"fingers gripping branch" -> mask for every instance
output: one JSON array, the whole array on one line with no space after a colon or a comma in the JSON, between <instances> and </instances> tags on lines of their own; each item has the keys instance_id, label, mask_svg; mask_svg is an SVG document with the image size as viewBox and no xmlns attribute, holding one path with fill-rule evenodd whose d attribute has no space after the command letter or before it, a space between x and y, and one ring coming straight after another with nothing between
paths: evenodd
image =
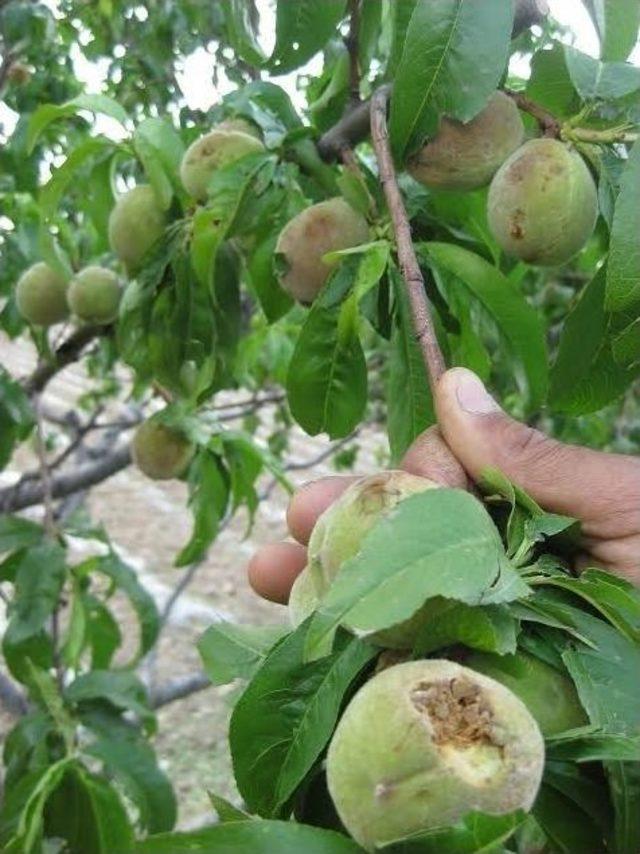
<instances>
[{"instance_id":1,"label":"fingers gripping branch","mask_svg":"<svg viewBox=\"0 0 640 854\"><path fill-rule=\"evenodd\" d=\"M390 213L396 238L399 263L407 289L416 337L420 346L430 384L433 390L446 368L443 356L438 343L425 291L424 280L413 247L410 224L398 185L389 143L386 118L388 94L384 88L376 92L371 101L371 133L378 163L380 180L382 184Z\"/></svg>"}]
</instances>

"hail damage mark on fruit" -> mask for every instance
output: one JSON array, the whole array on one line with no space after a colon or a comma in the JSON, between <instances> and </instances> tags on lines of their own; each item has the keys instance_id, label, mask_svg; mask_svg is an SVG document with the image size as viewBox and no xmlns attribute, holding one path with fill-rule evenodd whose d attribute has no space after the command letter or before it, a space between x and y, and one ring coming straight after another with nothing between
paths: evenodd
<instances>
[{"instance_id":1,"label":"hail damage mark on fruit","mask_svg":"<svg viewBox=\"0 0 640 854\"><path fill-rule=\"evenodd\" d=\"M500 746L494 739L493 712L480 687L464 678L455 678L450 680L433 683L421 682L411 691L411 701L417 711L428 716L433 733L433 742L437 745L449 745L460 748L481 744Z\"/></svg>"}]
</instances>

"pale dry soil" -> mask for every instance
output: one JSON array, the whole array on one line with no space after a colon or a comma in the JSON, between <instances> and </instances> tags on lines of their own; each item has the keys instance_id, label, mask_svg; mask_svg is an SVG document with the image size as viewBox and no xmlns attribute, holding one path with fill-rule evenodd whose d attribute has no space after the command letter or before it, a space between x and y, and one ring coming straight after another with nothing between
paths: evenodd
<instances>
[{"instance_id":1,"label":"pale dry soil","mask_svg":"<svg viewBox=\"0 0 640 854\"><path fill-rule=\"evenodd\" d=\"M162 635L152 669L157 684L201 669L195 644L205 628L220 617L243 623L259 624L287 622L285 608L258 599L248 585L245 569L249 558L258 545L286 537L285 514L288 498L284 490L277 488L261 506L253 529L247 534L247 516L242 511L221 534L185 593L180 598ZM93 520L104 525L123 556L134 566L161 609L184 571L173 568L174 557L189 536L191 520L186 505L186 488L181 482L153 483L131 467L93 489L87 504ZM174 782L179 802L179 826L196 826L212 816L206 791L212 791L239 802L233 781L227 742L227 727L232 704L241 684L208 689L160 709L155 747L162 766ZM75 406L79 396L92 387L92 382L77 365L65 369L48 387L43 402L63 411ZM375 429L365 429L358 439L357 471L368 472L379 468L386 455L384 436ZM32 369L34 357L26 343L12 343L0 337L0 361L15 377L23 377ZM329 446L326 437L310 438L297 429L292 434L289 461L307 461ZM23 446L0 478L0 487L11 483L25 470L36 465L32 447ZM336 472L328 460L310 470L292 471L289 476L294 485ZM126 625L128 653L135 647L135 620L125 603L116 602L115 610ZM88 546L81 542L75 546L80 557ZM0 735L6 730L7 718L0 717ZM0 634L6 619L0 606ZM238 397L244 400L248 395L238 392Z\"/></svg>"}]
</instances>

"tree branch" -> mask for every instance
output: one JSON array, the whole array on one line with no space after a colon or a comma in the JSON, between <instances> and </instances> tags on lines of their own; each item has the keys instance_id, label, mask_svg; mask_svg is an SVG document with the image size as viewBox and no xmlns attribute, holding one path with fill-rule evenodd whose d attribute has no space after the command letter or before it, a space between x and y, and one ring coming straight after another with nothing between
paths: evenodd
<instances>
[{"instance_id":1,"label":"tree branch","mask_svg":"<svg viewBox=\"0 0 640 854\"><path fill-rule=\"evenodd\" d=\"M396 238L399 262L406 285L410 304L416 338L420 346L429 382L433 389L446 368L444 359L438 343L427 300L423 276L414 251L409 221L397 181L389 141L386 118L388 92L379 89L373 96L371 102L371 133L378 163L380 180L384 190Z\"/></svg>"},{"instance_id":2,"label":"tree branch","mask_svg":"<svg viewBox=\"0 0 640 854\"><path fill-rule=\"evenodd\" d=\"M349 81L350 95L347 110L349 109L349 103L352 107L360 103L360 74L359 51L360 6L360 0L349 0L349 8L350 24L349 33L345 40L345 42L349 55Z\"/></svg>"},{"instance_id":3,"label":"tree branch","mask_svg":"<svg viewBox=\"0 0 640 854\"><path fill-rule=\"evenodd\" d=\"M561 132L561 124L555 116L523 94L509 89L504 89L505 93L515 102L519 109L531 115L538 123L542 132L545 137L558 138Z\"/></svg>"},{"instance_id":4,"label":"tree branch","mask_svg":"<svg viewBox=\"0 0 640 854\"><path fill-rule=\"evenodd\" d=\"M547 0L516 0L515 14L512 34L512 38L518 37L523 31L534 25L542 24L550 10Z\"/></svg>"},{"instance_id":5,"label":"tree branch","mask_svg":"<svg viewBox=\"0 0 640 854\"><path fill-rule=\"evenodd\" d=\"M73 333L55 352L52 360L39 364L29 378L24 381L23 387L27 395L32 395L41 391L56 374L65 367L78 359L86 345L98 336L103 335L108 327L92 326L82 326Z\"/></svg>"},{"instance_id":6,"label":"tree branch","mask_svg":"<svg viewBox=\"0 0 640 854\"><path fill-rule=\"evenodd\" d=\"M89 463L67 473L61 473L51 479L51 499L61 498L80 490L98 484L129 465L131 460L130 450L128 446L123 446L95 462ZM45 495L45 486L42 480L34 481L30 479L26 481L21 480L13 486L0 490L0 513L11 513L43 502Z\"/></svg>"},{"instance_id":7,"label":"tree branch","mask_svg":"<svg viewBox=\"0 0 640 854\"><path fill-rule=\"evenodd\" d=\"M187 676L179 677L160 686L156 689L150 692L150 705L154 710L178 700L189 696L194 693L204 690L211 686L211 682L204 672L199 672Z\"/></svg>"},{"instance_id":8,"label":"tree branch","mask_svg":"<svg viewBox=\"0 0 640 854\"><path fill-rule=\"evenodd\" d=\"M368 137L370 130L369 114L370 110L369 102L359 104L342 117L339 122L323 134L317 144L318 153L327 163L340 159L342 150L348 147L353 147ZM547 0L516 0L516 7L512 37L513 39L530 26L542 23L549 12ZM384 88L390 94L391 84L386 84Z\"/></svg>"}]
</instances>

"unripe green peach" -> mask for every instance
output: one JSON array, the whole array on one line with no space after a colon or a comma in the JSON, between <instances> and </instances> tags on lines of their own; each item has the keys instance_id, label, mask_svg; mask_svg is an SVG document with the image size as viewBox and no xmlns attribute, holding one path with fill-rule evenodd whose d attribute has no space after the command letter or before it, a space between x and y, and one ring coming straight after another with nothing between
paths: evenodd
<instances>
[{"instance_id":1,"label":"unripe green peach","mask_svg":"<svg viewBox=\"0 0 640 854\"><path fill-rule=\"evenodd\" d=\"M319 518L311 535L308 548L309 568L319 594L323 595L344 563L358 553L364 538L377 522L388 515L401 501L411 495L439 487L435 482L400 470L389 470L361 478L349 487Z\"/></svg>"},{"instance_id":2,"label":"unripe green peach","mask_svg":"<svg viewBox=\"0 0 640 854\"><path fill-rule=\"evenodd\" d=\"M136 274L144 256L163 235L166 221L165 213L159 205L152 187L148 185L139 185L120 196L110 214L108 228L109 242L112 250L125 265L129 273Z\"/></svg>"},{"instance_id":3,"label":"unripe green peach","mask_svg":"<svg viewBox=\"0 0 640 854\"><path fill-rule=\"evenodd\" d=\"M594 229L598 212L597 191L592 176L580 155L558 140L543 138L528 141L504 163L493 179L488 196L488 217L491 230L503 250L533 265L552 266L565 264L584 246Z\"/></svg>"},{"instance_id":4,"label":"unripe green peach","mask_svg":"<svg viewBox=\"0 0 640 854\"><path fill-rule=\"evenodd\" d=\"M436 136L410 158L407 167L410 174L418 181L431 189L467 191L486 186L503 163L523 142L524 128L519 111L513 100L502 92L495 92L481 112L467 124L448 118L443 118Z\"/></svg>"},{"instance_id":5,"label":"unripe green peach","mask_svg":"<svg viewBox=\"0 0 640 854\"><path fill-rule=\"evenodd\" d=\"M180 174L183 185L188 193L197 201L206 201L208 194L208 187L212 176L216 170L235 161L246 155L264 150L263 144L254 136L239 130L216 128L191 144L185 153L180 168Z\"/></svg>"},{"instance_id":6,"label":"unripe green peach","mask_svg":"<svg viewBox=\"0 0 640 854\"><path fill-rule=\"evenodd\" d=\"M501 656L488 653L473 653L465 662L469 667L498 681L507 687L523 701L536 720L543 734L548 736L588 724L588 718L580 703L576 689L572 680L541 660L522 652L516 654Z\"/></svg>"},{"instance_id":7,"label":"unripe green peach","mask_svg":"<svg viewBox=\"0 0 640 854\"><path fill-rule=\"evenodd\" d=\"M375 524L390 513L399 502L411 495L438 487L435 482L398 470L391 470L360 479L345 491L342 496L321 515L314 528L309 543L308 551L309 563L305 572L312 577L317 598L322 597L328 590L343 564L358 553L365 537ZM423 622L423 614L419 611L408 620L375 634L372 639L388 648L411 649Z\"/></svg>"},{"instance_id":8,"label":"unripe green peach","mask_svg":"<svg viewBox=\"0 0 640 854\"><path fill-rule=\"evenodd\" d=\"M538 791L544 764L544 744L540 729L522 701L500 683L453 662L442 660L420 660L396 665L379 672L359 690L348 705L331 740L327 758L327 785L341 820L355 840L369 850L405 836L439 826L453 825L473 810L496 816L531 807Z\"/></svg>"},{"instance_id":9,"label":"unripe green peach","mask_svg":"<svg viewBox=\"0 0 640 854\"><path fill-rule=\"evenodd\" d=\"M279 236L275 251L282 286L293 298L304 304L311 304L325 283L336 264L323 261L323 256L330 252L346 249L369 241L369 228L365 218L350 206L344 199L337 197L313 205L300 212L289 221Z\"/></svg>"},{"instance_id":10,"label":"unripe green peach","mask_svg":"<svg viewBox=\"0 0 640 854\"><path fill-rule=\"evenodd\" d=\"M61 275L44 262L38 262L27 269L18 279L15 296L18 309L21 315L30 323L43 326L50 326L65 319L69 313L67 302L67 283Z\"/></svg>"},{"instance_id":11,"label":"unripe green peach","mask_svg":"<svg viewBox=\"0 0 640 854\"><path fill-rule=\"evenodd\" d=\"M216 127L217 130L231 131L239 131L254 137L256 139L262 141L259 129L252 123L240 117L236 117L226 119L219 123Z\"/></svg>"},{"instance_id":12,"label":"unripe green peach","mask_svg":"<svg viewBox=\"0 0 640 854\"><path fill-rule=\"evenodd\" d=\"M151 417L140 425L137 429L132 442L132 457L138 468L148 477L155 480L163 480L177 478L185 472L195 452L195 446L181 432L168 426L155 417Z\"/></svg>"},{"instance_id":13,"label":"unripe green peach","mask_svg":"<svg viewBox=\"0 0 640 854\"><path fill-rule=\"evenodd\" d=\"M121 291L121 286L118 276L109 269L91 264L75 275L70 284L67 296L69 307L74 315L81 320L93 324L104 325L113 322L117 317Z\"/></svg>"}]
</instances>

